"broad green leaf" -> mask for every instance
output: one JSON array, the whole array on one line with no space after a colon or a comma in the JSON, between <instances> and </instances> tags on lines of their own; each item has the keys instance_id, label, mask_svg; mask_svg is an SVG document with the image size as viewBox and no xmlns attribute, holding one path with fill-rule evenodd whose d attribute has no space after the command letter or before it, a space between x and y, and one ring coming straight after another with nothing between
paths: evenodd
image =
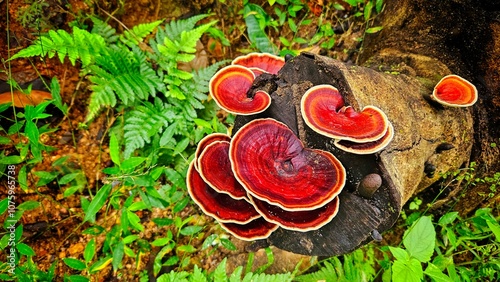
<instances>
[{"instance_id":1,"label":"broad green leaf","mask_svg":"<svg viewBox=\"0 0 500 282\"><path fill-rule=\"evenodd\" d=\"M76 176L80 174L80 172L76 172L74 173L70 173L63 176L58 180L58 182L60 185L64 185L72 181L76 178Z\"/></svg>"},{"instance_id":2,"label":"broad green leaf","mask_svg":"<svg viewBox=\"0 0 500 282\"><path fill-rule=\"evenodd\" d=\"M196 250L196 248L194 246L190 245L181 245L177 247L177 250L182 252L191 253L195 252Z\"/></svg>"},{"instance_id":3,"label":"broad green leaf","mask_svg":"<svg viewBox=\"0 0 500 282\"><path fill-rule=\"evenodd\" d=\"M204 228L201 226L188 226L181 229L180 234L184 235L185 236L190 236L195 234L202 230Z\"/></svg>"},{"instance_id":4,"label":"broad green leaf","mask_svg":"<svg viewBox=\"0 0 500 282\"><path fill-rule=\"evenodd\" d=\"M0 215L7 211L8 207L8 198L6 197L0 201Z\"/></svg>"},{"instance_id":5,"label":"broad green leaf","mask_svg":"<svg viewBox=\"0 0 500 282\"><path fill-rule=\"evenodd\" d=\"M424 272L427 276L431 277L433 281L440 282L453 282L451 278L442 272L438 267L431 263L430 262Z\"/></svg>"},{"instance_id":6,"label":"broad green leaf","mask_svg":"<svg viewBox=\"0 0 500 282\"><path fill-rule=\"evenodd\" d=\"M139 217L134 213L128 210L127 211L127 217L131 226L135 229L139 231L143 231L144 229L143 225L139 222L141 221Z\"/></svg>"},{"instance_id":7,"label":"broad green leaf","mask_svg":"<svg viewBox=\"0 0 500 282\"><path fill-rule=\"evenodd\" d=\"M111 134L110 139L109 147L110 157L113 163L114 163L119 166L120 166L121 163L120 158L120 150L118 140L115 134Z\"/></svg>"},{"instance_id":8,"label":"broad green leaf","mask_svg":"<svg viewBox=\"0 0 500 282\"><path fill-rule=\"evenodd\" d=\"M160 247L158 246L163 246L169 243L170 241L170 239L168 238L157 238L159 239L155 239L151 244L153 246Z\"/></svg>"},{"instance_id":9,"label":"broad green leaf","mask_svg":"<svg viewBox=\"0 0 500 282\"><path fill-rule=\"evenodd\" d=\"M411 258L409 261L405 261L397 260L393 263L392 268L392 282L418 282L422 281L423 277L423 272L421 263L415 258Z\"/></svg>"},{"instance_id":10,"label":"broad green leaf","mask_svg":"<svg viewBox=\"0 0 500 282\"><path fill-rule=\"evenodd\" d=\"M94 238L92 238L87 244L84 250L84 252L83 256L86 263L90 263L94 257L94 256L96 252L96 247Z\"/></svg>"},{"instance_id":11,"label":"broad green leaf","mask_svg":"<svg viewBox=\"0 0 500 282\"><path fill-rule=\"evenodd\" d=\"M10 144L11 140L9 138L2 136L0 136L0 145Z\"/></svg>"},{"instance_id":12,"label":"broad green leaf","mask_svg":"<svg viewBox=\"0 0 500 282\"><path fill-rule=\"evenodd\" d=\"M13 155L11 156L5 156L1 158L0 159L0 164L4 164L9 165L14 164L18 164L22 162L23 162L23 158L20 157L22 156Z\"/></svg>"},{"instance_id":13,"label":"broad green leaf","mask_svg":"<svg viewBox=\"0 0 500 282\"><path fill-rule=\"evenodd\" d=\"M113 257L112 264L114 272L116 272L119 268L119 267L124 255L124 248L125 246L123 241L120 241L115 247L113 250Z\"/></svg>"},{"instance_id":14,"label":"broad green leaf","mask_svg":"<svg viewBox=\"0 0 500 282\"><path fill-rule=\"evenodd\" d=\"M95 221L95 217L98 211L103 207L107 200L109 194L112 188L113 187L109 184L105 184L105 185L101 187L95 196L90 203L87 210L85 212L84 223L85 221L89 221L92 223L96 222Z\"/></svg>"},{"instance_id":15,"label":"broad green leaf","mask_svg":"<svg viewBox=\"0 0 500 282\"><path fill-rule=\"evenodd\" d=\"M444 226L453 223L458 216L458 212L448 212L441 217L438 222L439 225Z\"/></svg>"},{"instance_id":16,"label":"broad green leaf","mask_svg":"<svg viewBox=\"0 0 500 282\"><path fill-rule=\"evenodd\" d=\"M488 226L495 236L497 242L500 242L500 227L498 223L499 222L492 222L488 220L486 222Z\"/></svg>"},{"instance_id":17,"label":"broad green leaf","mask_svg":"<svg viewBox=\"0 0 500 282\"><path fill-rule=\"evenodd\" d=\"M142 157L130 157L122 162L121 167L123 171L130 171L134 169L146 160L146 158Z\"/></svg>"},{"instance_id":18,"label":"broad green leaf","mask_svg":"<svg viewBox=\"0 0 500 282\"><path fill-rule=\"evenodd\" d=\"M25 131L26 136L30 141L31 143L36 144L39 142L39 138L40 136L38 128L34 122L29 120L26 122Z\"/></svg>"},{"instance_id":19,"label":"broad green leaf","mask_svg":"<svg viewBox=\"0 0 500 282\"><path fill-rule=\"evenodd\" d=\"M139 201L131 204L127 209L130 211L134 211L143 210L147 208L146 203L145 205L144 201Z\"/></svg>"},{"instance_id":20,"label":"broad green leaf","mask_svg":"<svg viewBox=\"0 0 500 282\"><path fill-rule=\"evenodd\" d=\"M105 268L112 262L112 258L110 257L104 257L95 263L89 268L89 272L92 273L98 272L99 271Z\"/></svg>"},{"instance_id":21,"label":"broad green leaf","mask_svg":"<svg viewBox=\"0 0 500 282\"><path fill-rule=\"evenodd\" d=\"M18 178L18 182L22 190L26 192L28 189L29 188L27 184L27 177L26 166L23 165L19 171Z\"/></svg>"},{"instance_id":22,"label":"broad green leaf","mask_svg":"<svg viewBox=\"0 0 500 282\"><path fill-rule=\"evenodd\" d=\"M221 245L227 249L228 250L233 251L237 250L237 248L229 239L223 238L221 240L220 238L221 244Z\"/></svg>"},{"instance_id":23,"label":"broad green leaf","mask_svg":"<svg viewBox=\"0 0 500 282\"><path fill-rule=\"evenodd\" d=\"M174 153L177 154L179 154L185 150L189 144L190 140L190 139L186 137L187 138L185 138L178 142L174 149Z\"/></svg>"},{"instance_id":24,"label":"broad green leaf","mask_svg":"<svg viewBox=\"0 0 500 282\"><path fill-rule=\"evenodd\" d=\"M31 200L30 201L26 201L21 203L17 208L17 209L26 211L28 210L32 210L37 208L40 207L40 202Z\"/></svg>"},{"instance_id":25,"label":"broad green leaf","mask_svg":"<svg viewBox=\"0 0 500 282\"><path fill-rule=\"evenodd\" d=\"M16 247L19 252L20 253L27 256L33 256L37 254L35 252L31 247L24 243L18 243L17 242Z\"/></svg>"},{"instance_id":26,"label":"broad green leaf","mask_svg":"<svg viewBox=\"0 0 500 282\"><path fill-rule=\"evenodd\" d=\"M78 270L80 271L85 269L86 268L86 264L84 262L74 258L63 258L63 262L69 267L73 269Z\"/></svg>"},{"instance_id":27,"label":"broad green leaf","mask_svg":"<svg viewBox=\"0 0 500 282\"><path fill-rule=\"evenodd\" d=\"M373 27L366 29L366 31L365 32L369 34L375 33L378 32L383 29L383 26L375 26L377 27Z\"/></svg>"},{"instance_id":28,"label":"broad green leaf","mask_svg":"<svg viewBox=\"0 0 500 282\"><path fill-rule=\"evenodd\" d=\"M84 276L80 275L73 275L65 277L66 280L70 282L89 282L90 280L90 279Z\"/></svg>"},{"instance_id":29,"label":"broad green leaf","mask_svg":"<svg viewBox=\"0 0 500 282\"><path fill-rule=\"evenodd\" d=\"M435 245L436 235L430 216L422 216L406 231L403 237L403 243L411 257L417 258L420 262L428 262L433 254Z\"/></svg>"},{"instance_id":30,"label":"broad green leaf","mask_svg":"<svg viewBox=\"0 0 500 282\"><path fill-rule=\"evenodd\" d=\"M401 248L400 248L389 246L389 249L393 256L398 260L404 261L408 261L410 257L407 251Z\"/></svg>"}]
</instances>

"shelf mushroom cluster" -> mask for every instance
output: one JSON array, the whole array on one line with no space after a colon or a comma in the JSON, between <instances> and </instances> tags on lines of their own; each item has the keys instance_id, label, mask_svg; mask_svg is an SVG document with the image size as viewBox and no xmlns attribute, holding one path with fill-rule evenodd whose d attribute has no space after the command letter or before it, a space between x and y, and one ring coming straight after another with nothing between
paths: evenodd
<instances>
[{"instance_id":1,"label":"shelf mushroom cluster","mask_svg":"<svg viewBox=\"0 0 500 282\"><path fill-rule=\"evenodd\" d=\"M334 145L340 149L351 153L360 154L370 154L375 153L385 148L391 141L394 135L394 130L392 125L383 111L377 107L369 105L365 107L359 112L355 111L351 106L346 106L343 97L336 88L330 85L317 85L308 89L301 99L301 114L306 124L312 129L320 134L334 139Z\"/></svg>"},{"instance_id":2,"label":"shelf mushroom cluster","mask_svg":"<svg viewBox=\"0 0 500 282\"><path fill-rule=\"evenodd\" d=\"M279 227L286 229L305 232L318 229L330 222L339 211L339 195L345 185L346 171L340 161L330 152L305 147L298 137L285 124L270 118L254 119L242 127L232 138L224 134L210 134L199 142L195 157L188 169L187 182L188 191L194 201L204 212L217 220L223 228L236 237L245 240L253 240L266 238ZM302 115L307 125L312 129L335 140L334 144L340 149L359 154L370 154L381 150L393 139L394 129L384 113L375 106L367 106L360 113L345 104L343 97L335 87L328 85L320 85L310 88L304 95L301 102ZM271 103L270 94L257 90L252 98L247 95L257 75L264 73L277 74L284 64L284 59L268 54L252 53L235 59L232 64L218 71L210 81L209 88L211 96L222 109L233 114L250 115L265 111Z\"/></svg>"},{"instance_id":3,"label":"shelf mushroom cluster","mask_svg":"<svg viewBox=\"0 0 500 282\"><path fill-rule=\"evenodd\" d=\"M192 198L203 211L214 218L230 233L243 240L254 240L268 237L278 227L302 232L319 229L332 220L338 212L339 204L338 196L345 184L346 172L339 160L333 154L321 150L305 148L302 143L286 125L273 119L255 119L241 128L232 138L222 134L210 134L199 143L195 158L190 165L187 177L188 191Z\"/></svg>"}]
</instances>

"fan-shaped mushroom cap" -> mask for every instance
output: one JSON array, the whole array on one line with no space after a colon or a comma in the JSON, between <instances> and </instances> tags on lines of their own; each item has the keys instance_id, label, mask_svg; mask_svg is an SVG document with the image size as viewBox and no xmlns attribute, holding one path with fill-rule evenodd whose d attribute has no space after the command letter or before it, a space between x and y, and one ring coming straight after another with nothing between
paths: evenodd
<instances>
[{"instance_id":1,"label":"fan-shaped mushroom cap","mask_svg":"<svg viewBox=\"0 0 500 282\"><path fill-rule=\"evenodd\" d=\"M274 231L278 228L278 225L267 221L260 217L250 222L245 224L229 223L220 223L221 227L234 236L242 240L246 241L250 241L267 238Z\"/></svg>"},{"instance_id":2,"label":"fan-shaped mushroom cap","mask_svg":"<svg viewBox=\"0 0 500 282\"><path fill-rule=\"evenodd\" d=\"M330 138L347 140L359 143L375 141L381 138L386 133L389 122L384 112L375 106L365 106L361 112L357 112L350 106L344 107L344 102L342 97L335 87L328 85L318 85L309 89L303 96L301 100L301 111L303 119L310 128L317 132Z\"/></svg>"},{"instance_id":3,"label":"fan-shaped mushroom cap","mask_svg":"<svg viewBox=\"0 0 500 282\"><path fill-rule=\"evenodd\" d=\"M225 141L229 142L231 139L228 135L220 133L213 133L206 136L199 141L195 153L195 159L198 160L203 150L209 145L214 142L219 141ZM198 169L198 163L196 160L195 164L195 168Z\"/></svg>"},{"instance_id":4,"label":"fan-shaped mushroom cap","mask_svg":"<svg viewBox=\"0 0 500 282\"><path fill-rule=\"evenodd\" d=\"M476 88L473 84L457 75L447 75L440 80L435 87L433 92L431 98L444 105L454 107L463 107L472 106L476 102L478 97L478 93Z\"/></svg>"},{"instance_id":5,"label":"fan-shaped mushroom cap","mask_svg":"<svg viewBox=\"0 0 500 282\"><path fill-rule=\"evenodd\" d=\"M219 70L211 79L209 83L209 92L219 107L230 113L242 115L247 115L256 114L265 111L269 106L271 102L271 97L264 91L260 90L255 92L254 97L248 97L247 93L251 87L255 77L254 73L249 69L245 67L237 65L230 65Z\"/></svg>"},{"instance_id":6,"label":"fan-shaped mushroom cap","mask_svg":"<svg viewBox=\"0 0 500 282\"><path fill-rule=\"evenodd\" d=\"M244 66L251 69L257 75L263 72L265 72L273 74L277 74L280 69L282 68L285 63L284 58L267 53L249 53L249 54L235 58L232 62L233 65L239 65Z\"/></svg>"},{"instance_id":7,"label":"fan-shaped mushroom cap","mask_svg":"<svg viewBox=\"0 0 500 282\"><path fill-rule=\"evenodd\" d=\"M241 224L247 223L261 216L250 203L245 200L236 200L232 198L227 194L219 193L210 187L203 179L195 168L194 165L195 160L193 160L188 169L186 182L187 184L188 192L195 203L202 209L204 213L211 216L220 222L240 223Z\"/></svg>"},{"instance_id":8,"label":"fan-shaped mushroom cap","mask_svg":"<svg viewBox=\"0 0 500 282\"><path fill-rule=\"evenodd\" d=\"M289 211L308 210L313 210L325 205L340 193L345 184L346 172L339 160L329 152L304 148L302 143L286 125L273 119L256 119L241 127L232 139L229 152L230 159L235 177L252 196Z\"/></svg>"},{"instance_id":9,"label":"fan-shaped mushroom cap","mask_svg":"<svg viewBox=\"0 0 500 282\"><path fill-rule=\"evenodd\" d=\"M333 200L321 207L314 210L300 211L287 211L282 209L278 206L270 204L264 201L261 201L252 197L250 199L257 210L263 217L267 221L277 224L281 227L286 229L304 232L316 230L330 222L336 215L339 209L339 197L335 197Z\"/></svg>"},{"instance_id":10,"label":"fan-shaped mushroom cap","mask_svg":"<svg viewBox=\"0 0 500 282\"><path fill-rule=\"evenodd\" d=\"M243 199L247 198L247 194L245 190L237 180L235 179L234 174L231 169L231 164L229 158L229 149L230 143L226 141L215 141L205 148L198 160L198 170L201 176L207 184L208 184L215 190L220 193L225 193L235 199Z\"/></svg>"},{"instance_id":11,"label":"fan-shaped mushroom cap","mask_svg":"<svg viewBox=\"0 0 500 282\"><path fill-rule=\"evenodd\" d=\"M385 135L381 138L377 140L369 142L359 143L354 142L345 140L335 140L334 145L338 148L344 151L356 154L369 154L376 153L384 149L392 140L394 136L394 129L391 123L389 121L389 126L387 130Z\"/></svg>"}]
</instances>

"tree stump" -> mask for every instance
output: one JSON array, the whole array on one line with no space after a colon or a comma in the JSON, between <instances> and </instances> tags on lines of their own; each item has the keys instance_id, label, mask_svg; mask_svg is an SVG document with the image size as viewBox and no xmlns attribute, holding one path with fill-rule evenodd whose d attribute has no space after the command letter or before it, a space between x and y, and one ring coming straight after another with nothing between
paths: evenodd
<instances>
[{"instance_id":1,"label":"tree stump","mask_svg":"<svg viewBox=\"0 0 500 282\"><path fill-rule=\"evenodd\" d=\"M347 253L374 239L393 225L399 215L403 204L416 192L426 188L438 179L440 173L456 170L469 158L473 133L471 110L464 108L446 108L427 99L437 81L424 81L405 75L395 75L378 72L368 68L350 65L326 57L305 53L288 61L277 76L269 75L261 75L256 79L253 90L262 89L271 93L272 104L264 113L251 116L240 116L236 118L233 134L243 125L256 118L270 117L287 124L302 141L306 147L330 151L342 162L347 172L346 186L340 195L340 209L337 215L330 223L316 231L302 232L278 229L267 239L267 243L291 252L308 255L331 256ZM330 84L339 89L347 104L353 106L357 111L368 105L377 106L385 112L395 128L395 137L386 149L376 154L364 155L357 155L339 150L333 144L333 140L311 130L303 121L300 111L300 99L307 89L317 84ZM373 173L381 175L384 183L371 197L361 195L358 188L360 181L367 175ZM429 172L429 167L436 170Z\"/></svg>"}]
</instances>

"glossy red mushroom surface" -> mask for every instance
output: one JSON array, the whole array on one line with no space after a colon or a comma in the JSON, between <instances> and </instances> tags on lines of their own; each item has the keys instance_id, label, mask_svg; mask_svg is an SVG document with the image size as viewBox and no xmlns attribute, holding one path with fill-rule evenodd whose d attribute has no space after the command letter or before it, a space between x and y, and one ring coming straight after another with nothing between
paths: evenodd
<instances>
[{"instance_id":1,"label":"glossy red mushroom surface","mask_svg":"<svg viewBox=\"0 0 500 282\"><path fill-rule=\"evenodd\" d=\"M245 190L235 178L231 168L231 164L229 158L229 151L230 143L226 141L215 141L206 147L203 151L198 160L198 170L204 181L210 185L215 190L220 193L225 193L236 199L242 199L246 198L247 194Z\"/></svg>"},{"instance_id":2,"label":"glossy red mushroom surface","mask_svg":"<svg viewBox=\"0 0 500 282\"><path fill-rule=\"evenodd\" d=\"M219 193L210 187L203 179L194 166L194 160L189 167L186 180L188 192L195 203L202 209L204 213L213 217L220 222L241 223L239 224L247 223L261 216L250 203L245 200L236 200L232 198L227 194Z\"/></svg>"},{"instance_id":3,"label":"glossy red mushroom surface","mask_svg":"<svg viewBox=\"0 0 500 282\"><path fill-rule=\"evenodd\" d=\"M325 205L340 193L345 184L346 172L340 161L330 153L325 151L304 148L302 143L286 125L273 119L256 119L241 127L232 139L229 154L234 174L236 178L251 195L270 204L277 205L286 210L313 210Z\"/></svg>"},{"instance_id":4,"label":"glossy red mushroom surface","mask_svg":"<svg viewBox=\"0 0 500 282\"><path fill-rule=\"evenodd\" d=\"M274 231L278 228L278 225L267 221L260 217L250 222L245 224L227 223L220 223L223 228L234 236L242 240L249 241L268 238L267 237Z\"/></svg>"},{"instance_id":5,"label":"glossy red mushroom surface","mask_svg":"<svg viewBox=\"0 0 500 282\"><path fill-rule=\"evenodd\" d=\"M369 142L359 143L354 142L345 140L335 140L334 145L338 148L345 151L356 154L371 154L376 153L384 149L392 140L394 136L394 128L390 122L387 130L385 135L381 138L377 140Z\"/></svg>"},{"instance_id":6,"label":"glossy red mushroom surface","mask_svg":"<svg viewBox=\"0 0 500 282\"><path fill-rule=\"evenodd\" d=\"M232 63L234 65L239 65L244 66L251 69L256 69L256 75L260 74L262 71L273 74L277 74L280 69L282 68L285 63L284 58L267 53L251 53L246 55L235 58Z\"/></svg>"},{"instance_id":7,"label":"glossy red mushroom surface","mask_svg":"<svg viewBox=\"0 0 500 282\"><path fill-rule=\"evenodd\" d=\"M195 153L195 159L199 159L200 156L203 150L209 145L214 142L219 141L225 141L229 142L231 139L228 135L220 133L213 133L206 136L199 141ZM195 163L195 167L198 168L198 165L196 161Z\"/></svg>"},{"instance_id":8,"label":"glossy red mushroom surface","mask_svg":"<svg viewBox=\"0 0 500 282\"><path fill-rule=\"evenodd\" d=\"M350 106L344 107L344 102L337 89L329 85L318 85L309 89L303 96L301 100L301 111L303 119L310 128L317 132L330 138L347 140L360 143L374 141L379 139L386 133L389 122L384 112L374 106L365 106L361 112L357 112Z\"/></svg>"},{"instance_id":9,"label":"glossy red mushroom surface","mask_svg":"<svg viewBox=\"0 0 500 282\"><path fill-rule=\"evenodd\" d=\"M465 107L473 105L477 101L478 95L477 89L473 84L457 75L449 75L442 78L435 87L433 93L431 97L438 102L444 105L455 107Z\"/></svg>"},{"instance_id":10,"label":"glossy red mushroom surface","mask_svg":"<svg viewBox=\"0 0 500 282\"><path fill-rule=\"evenodd\" d=\"M237 65L230 65L219 70L212 78L209 83L209 90L210 94L219 107L230 113L242 115L247 115L256 114L262 112L268 108L271 102L271 97L264 91L257 91L253 97L248 97L247 93L251 87L255 77L254 73L249 69L245 67Z\"/></svg>"},{"instance_id":11,"label":"glossy red mushroom surface","mask_svg":"<svg viewBox=\"0 0 500 282\"><path fill-rule=\"evenodd\" d=\"M268 221L277 224L281 227L286 229L304 232L316 230L327 224L335 217L338 212L339 206L339 197L335 197L333 200L318 209L305 211L288 211L284 210L279 207L257 199L253 198L251 200L258 212Z\"/></svg>"}]
</instances>

